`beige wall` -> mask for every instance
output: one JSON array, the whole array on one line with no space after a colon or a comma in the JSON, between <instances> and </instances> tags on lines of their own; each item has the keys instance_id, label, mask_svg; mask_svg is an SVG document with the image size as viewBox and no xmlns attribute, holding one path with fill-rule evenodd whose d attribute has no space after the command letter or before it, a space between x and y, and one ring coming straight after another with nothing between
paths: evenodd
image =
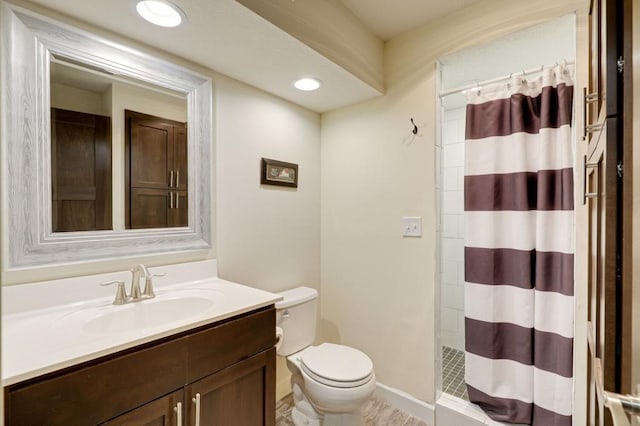
<instances>
[{"instance_id":1,"label":"beige wall","mask_svg":"<svg viewBox=\"0 0 640 426\"><path fill-rule=\"evenodd\" d=\"M302 285L319 289L320 279L320 116L276 98L262 95L257 91L233 80L220 78L216 83L216 139L226 142L217 144L216 175L217 189L216 210L219 275L224 278L269 291L276 292ZM262 157L295 163L299 166L298 189L260 185L260 162ZM278 356L277 373L277 398L290 393L289 374L283 359Z\"/></svg>"},{"instance_id":2,"label":"beige wall","mask_svg":"<svg viewBox=\"0 0 640 426\"><path fill-rule=\"evenodd\" d=\"M515 2L507 0L486 0L391 40L386 46L387 93L382 98L324 114L322 120L321 275L323 333L327 340L348 344L363 350L372 357L378 380L428 402L434 402L435 345L436 203L435 185L436 89L435 61L440 56L579 9L584 14L585 0L549 0L534 2ZM403 239L400 234L401 216L423 216L423 237L419 239ZM411 116L418 123L425 123L420 130L421 136L409 143L403 141L409 133Z\"/></svg>"},{"instance_id":3,"label":"beige wall","mask_svg":"<svg viewBox=\"0 0 640 426\"><path fill-rule=\"evenodd\" d=\"M95 92L81 89L58 83L53 83L51 86L51 107L92 114L107 116L112 114L105 104L105 95Z\"/></svg>"}]
</instances>

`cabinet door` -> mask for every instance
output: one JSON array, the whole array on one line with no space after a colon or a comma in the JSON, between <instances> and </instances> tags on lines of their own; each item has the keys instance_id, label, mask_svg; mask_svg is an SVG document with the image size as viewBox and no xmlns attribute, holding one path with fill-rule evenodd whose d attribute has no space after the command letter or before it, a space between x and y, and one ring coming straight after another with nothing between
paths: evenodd
<instances>
[{"instance_id":1,"label":"cabinet door","mask_svg":"<svg viewBox=\"0 0 640 426\"><path fill-rule=\"evenodd\" d=\"M199 380L186 388L187 405L189 406L187 424L191 425L252 426L275 426L275 347Z\"/></svg>"},{"instance_id":2,"label":"cabinet door","mask_svg":"<svg viewBox=\"0 0 640 426\"><path fill-rule=\"evenodd\" d=\"M184 424L181 422L183 414L183 398L184 392L182 389L171 394L153 401L103 424L105 426L174 426Z\"/></svg>"},{"instance_id":3,"label":"cabinet door","mask_svg":"<svg viewBox=\"0 0 640 426\"><path fill-rule=\"evenodd\" d=\"M130 154L130 187L159 188L168 188L171 183L170 173L173 162L173 148L174 130L173 126L153 117L128 111L126 111L126 118L128 125L128 138Z\"/></svg>"},{"instance_id":4,"label":"cabinet door","mask_svg":"<svg viewBox=\"0 0 640 426\"><path fill-rule=\"evenodd\" d=\"M174 125L174 139L173 156L174 160L172 168L174 170L175 176L174 188L181 190L186 190L188 186L188 162L187 155L188 151L187 144L186 124L181 124L179 125Z\"/></svg>"},{"instance_id":5,"label":"cabinet door","mask_svg":"<svg viewBox=\"0 0 640 426\"><path fill-rule=\"evenodd\" d=\"M590 12L590 51L589 86L584 93L592 100L588 103L585 98L585 126L594 125L603 124L606 118L614 116L619 113L618 91L621 75L619 70L618 59L622 59L622 53L619 47L618 40L622 38L620 21L622 18L616 0L592 0ZM588 138L591 152L593 149L592 145L596 138L590 137L586 126L584 138Z\"/></svg>"},{"instance_id":6,"label":"cabinet door","mask_svg":"<svg viewBox=\"0 0 640 426\"><path fill-rule=\"evenodd\" d=\"M186 196L188 176L186 124L133 111L125 110L126 127L125 132L125 225L127 229L187 226L187 207Z\"/></svg>"},{"instance_id":7,"label":"cabinet door","mask_svg":"<svg viewBox=\"0 0 640 426\"><path fill-rule=\"evenodd\" d=\"M52 212L52 228L54 232L100 230L112 229L111 154L110 117L51 108L51 144Z\"/></svg>"},{"instance_id":8,"label":"cabinet door","mask_svg":"<svg viewBox=\"0 0 640 426\"><path fill-rule=\"evenodd\" d=\"M188 195L187 191L174 191L173 198L173 204L170 204L172 207L169 214L170 221L169 222L169 226L176 227L184 227L188 226Z\"/></svg>"},{"instance_id":9,"label":"cabinet door","mask_svg":"<svg viewBox=\"0 0 640 426\"><path fill-rule=\"evenodd\" d=\"M164 189L136 188L131 188L130 229L153 228L159 228L168 227L173 219L173 205L175 201L175 192Z\"/></svg>"},{"instance_id":10,"label":"cabinet door","mask_svg":"<svg viewBox=\"0 0 640 426\"><path fill-rule=\"evenodd\" d=\"M588 265L589 307L588 311L589 371L589 426L600 426L612 424L605 410L601 392L602 388L613 391L615 387L615 373L616 367L615 344L616 326L615 322L616 230L616 196L617 188L615 172L615 150L617 119L606 122L602 130L594 135L596 149L590 154L586 178L586 192L591 195L588 201L588 236L589 252ZM613 151L607 150L609 144Z\"/></svg>"},{"instance_id":11,"label":"cabinet door","mask_svg":"<svg viewBox=\"0 0 640 426\"><path fill-rule=\"evenodd\" d=\"M181 388L185 385L187 340L184 336L115 356L110 356L23 383L19 383L5 388L4 413L4 424L13 426L32 425L62 426L95 425L107 421Z\"/></svg>"},{"instance_id":12,"label":"cabinet door","mask_svg":"<svg viewBox=\"0 0 640 426\"><path fill-rule=\"evenodd\" d=\"M173 191L161 189L139 188L131 188L131 201L130 224L130 229L174 227L184 227L188 226L188 195L187 191Z\"/></svg>"}]
</instances>

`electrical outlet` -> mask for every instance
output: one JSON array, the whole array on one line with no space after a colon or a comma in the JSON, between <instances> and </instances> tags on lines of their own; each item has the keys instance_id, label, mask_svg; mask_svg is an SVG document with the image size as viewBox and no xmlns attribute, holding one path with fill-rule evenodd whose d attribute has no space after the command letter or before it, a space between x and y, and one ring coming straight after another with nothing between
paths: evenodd
<instances>
[{"instance_id":1,"label":"electrical outlet","mask_svg":"<svg viewBox=\"0 0 640 426\"><path fill-rule=\"evenodd\" d=\"M422 226L421 222L422 218L420 217L402 217L402 227L403 225L402 236L405 237L422 237Z\"/></svg>"}]
</instances>

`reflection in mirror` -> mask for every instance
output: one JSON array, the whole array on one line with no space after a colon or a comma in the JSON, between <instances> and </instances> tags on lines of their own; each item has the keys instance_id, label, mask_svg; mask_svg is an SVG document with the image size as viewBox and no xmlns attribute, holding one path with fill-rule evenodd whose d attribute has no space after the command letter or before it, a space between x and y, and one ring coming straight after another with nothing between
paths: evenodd
<instances>
[{"instance_id":1,"label":"reflection in mirror","mask_svg":"<svg viewBox=\"0 0 640 426\"><path fill-rule=\"evenodd\" d=\"M52 232L135 229L187 226L187 100L184 94L94 68L81 63L52 55L50 64L52 223Z\"/></svg>"},{"instance_id":2,"label":"reflection in mirror","mask_svg":"<svg viewBox=\"0 0 640 426\"><path fill-rule=\"evenodd\" d=\"M212 177L213 103L211 78L150 54L41 15L19 6L0 1L0 86L4 95L0 115L2 144L2 211L6 213L2 222L2 233L7 256L3 256L3 267L7 270L160 254L213 251L211 226L213 218L211 200ZM126 146L125 110L173 122L186 123L188 171L180 169L180 181L176 189L177 169L169 166L176 151L166 150L159 157L145 149L142 158L153 163L137 164L138 160ZM126 208L127 190L132 193L132 171L148 169L164 170L164 191L152 207L147 196L141 210L160 219L143 224L144 229L127 229ZM58 64L78 72L81 67L83 77L68 78L60 75ZM108 81L86 82L87 76L109 77ZM155 168L155 162L165 164L165 169ZM168 209L177 210L188 207L182 214ZM88 91L90 96L74 96Z\"/></svg>"}]
</instances>

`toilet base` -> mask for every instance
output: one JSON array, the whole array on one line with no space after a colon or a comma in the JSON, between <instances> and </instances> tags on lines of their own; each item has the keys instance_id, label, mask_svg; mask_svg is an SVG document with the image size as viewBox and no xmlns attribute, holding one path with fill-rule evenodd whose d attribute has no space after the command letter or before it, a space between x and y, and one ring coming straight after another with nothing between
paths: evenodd
<instances>
[{"instance_id":1,"label":"toilet base","mask_svg":"<svg viewBox=\"0 0 640 426\"><path fill-rule=\"evenodd\" d=\"M364 416L352 413L350 414L328 414L318 417L310 417L306 415L301 411L294 407L291 414L293 422L295 426L365 426Z\"/></svg>"},{"instance_id":2,"label":"toilet base","mask_svg":"<svg viewBox=\"0 0 640 426\"><path fill-rule=\"evenodd\" d=\"M292 410L292 419L295 426L365 426L364 416L360 411L351 413L332 414L330 413L318 413L304 394L299 384L294 382L293 387L294 407Z\"/></svg>"},{"instance_id":3,"label":"toilet base","mask_svg":"<svg viewBox=\"0 0 640 426\"><path fill-rule=\"evenodd\" d=\"M319 418L311 418L302 412L296 407L294 407L291 412L292 420L295 426L321 426L323 421Z\"/></svg>"}]
</instances>

